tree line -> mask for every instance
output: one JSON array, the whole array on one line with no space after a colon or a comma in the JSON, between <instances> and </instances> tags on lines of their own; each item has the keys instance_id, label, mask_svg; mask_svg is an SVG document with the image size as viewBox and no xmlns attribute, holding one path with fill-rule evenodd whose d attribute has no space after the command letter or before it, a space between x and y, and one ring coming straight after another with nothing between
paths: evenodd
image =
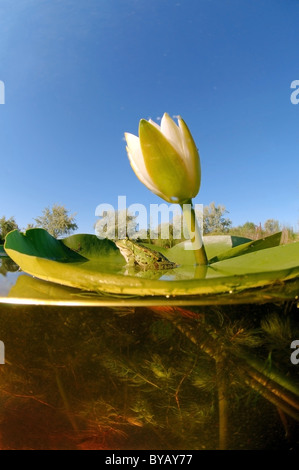
<instances>
[{"instance_id":1,"label":"tree line","mask_svg":"<svg viewBox=\"0 0 299 470\"><path fill-rule=\"evenodd\" d=\"M203 207L203 214L197 214L200 221L202 218L203 235L232 235L252 239L254 240L266 236L282 231L282 243L289 243L298 240L298 236L292 228L283 226L275 219L268 219L263 224L259 223L258 225L250 221L238 226L233 226L231 219L227 216L228 212L224 205L216 205L213 201L208 205ZM119 221L126 217L127 225L127 237L138 230L138 225L137 216L130 213L126 210L118 212L108 211L103 218L96 222L95 227L96 234L102 238L108 238L112 239L119 238L123 238L122 228L118 230ZM182 215L176 215L171 222L163 223L156 227L154 237L152 230L148 229L140 233L139 237L140 241L148 242L165 247L170 247L184 240L184 236L177 237L177 227L181 224L180 234L186 233L183 229L183 219ZM125 214L119 212L125 212Z\"/></svg>"},{"instance_id":2,"label":"tree line","mask_svg":"<svg viewBox=\"0 0 299 470\"><path fill-rule=\"evenodd\" d=\"M283 226L275 219L268 219L262 224L256 224L250 221L238 226L233 227L231 219L227 216L228 212L224 205L216 205L213 201L208 205L203 207L203 214L197 214L203 220L203 235L221 235L225 234L239 236L252 239L257 239L277 232L282 231L282 243L289 243L298 240L298 235L292 228ZM51 209L49 206L42 211L42 215L35 218L35 224L28 224L25 230L32 228L43 228L56 238L68 235L78 229L74 214L69 214L69 211L62 205L54 204ZM126 230L131 234L138 231L138 216L126 210L124 215L117 211L109 213L109 210L104 217L96 222L94 226L95 233L102 238L106 238L111 239L122 238L129 233L118 233L118 224L125 216L126 222ZM174 228L183 223L183 219L181 215L177 215L174 217L179 218L168 223L161 224L155 228L155 237L149 229L139 236L140 240L161 246L170 247L184 240L184 235L178 238ZM3 215L0 219L0 244L3 244L6 235L12 230L19 229L18 225L14 217L7 218ZM181 232L184 233L183 226Z\"/></svg>"},{"instance_id":3,"label":"tree line","mask_svg":"<svg viewBox=\"0 0 299 470\"><path fill-rule=\"evenodd\" d=\"M28 224L25 230L33 228L42 228L48 231L53 236L56 238L69 234L78 229L78 227L75 221L75 214L69 215L69 211L62 205L54 204L51 208L47 207L42 211L42 215L34 218L35 224ZM3 215L0 219L0 244L4 243L5 236L11 231L15 229L21 230L20 229L14 217L7 218Z\"/></svg>"}]
</instances>

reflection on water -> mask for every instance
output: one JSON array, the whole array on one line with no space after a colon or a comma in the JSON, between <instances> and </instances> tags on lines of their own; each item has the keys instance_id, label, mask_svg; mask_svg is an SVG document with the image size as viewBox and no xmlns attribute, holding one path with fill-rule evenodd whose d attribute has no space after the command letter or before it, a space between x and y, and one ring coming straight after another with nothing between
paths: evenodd
<instances>
[{"instance_id":1,"label":"reflection on water","mask_svg":"<svg viewBox=\"0 0 299 470\"><path fill-rule=\"evenodd\" d=\"M14 272L18 271L19 267L18 266L11 258L7 257L1 257L0 260L0 275L1 273L4 277L9 272Z\"/></svg>"},{"instance_id":2,"label":"reflection on water","mask_svg":"<svg viewBox=\"0 0 299 470\"><path fill-rule=\"evenodd\" d=\"M298 367L290 362L290 343L299 338L298 311L294 303L281 304L198 307L96 307L98 308L0 305L1 339L5 345L5 364L0 366L0 445L2 449L196 449L249 449L294 448L299 446L299 396Z\"/></svg>"},{"instance_id":3,"label":"reflection on water","mask_svg":"<svg viewBox=\"0 0 299 470\"><path fill-rule=\"evenodd\" d=\"M19 275L19 267L11 258L2 256L0 258L0 296L6 296L11 288L15 283Z\"/></svg>"}]
</instances>

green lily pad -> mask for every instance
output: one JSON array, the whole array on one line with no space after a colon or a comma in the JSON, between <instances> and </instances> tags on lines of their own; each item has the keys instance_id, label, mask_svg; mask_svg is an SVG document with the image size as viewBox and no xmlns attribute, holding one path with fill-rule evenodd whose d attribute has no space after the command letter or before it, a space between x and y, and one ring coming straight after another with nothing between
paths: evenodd
<instances>
[{"instance_id":1,"label":"green lily pad","mask_svg":"<svg viewBox=\"0 0 299 470\"><path fill-rule=\"evenodd\" d=\"M37 257L42 259L46 259L56 261L63 263L69 263L88 260L75 251L69 248L60 241L51 236L47 231L38 228L27 230L25 236L17 230L14 230L7 235L5 241L5 251L9 254L11 247L16 247L18 252L23 254Z\"/></svg>"},{"instance_id":2,"label":"green lily pad","mask_svg":"<svg viewBox=\"0 0 299 470\"><path fill-rule=\"evenodd\" d=\"M256 251L276 246L280 244L281 236L281 232L280 232L273 235L254 241L247 238L225 235L227 236L204 236L203 239L210 264L226 259ZM166 252L162 253L170 258L171 260L181 264L194 264L194 255L192 251L192 247L190 242L184 242L174 246Z\"/></svg>"},{"instance_id":3,"label":"green lily pad","mask_svg":"<svg viewBox=\"0 0 299 470\"><path fill-rule=\"evenodd\" d=\"M281 240L282 232L278 232L270 236L260 239L253 241L252 240L242 244L234 247L208 260L210 264L227 259L261 250L264 249L273 247L279 245Z\"/></svg>"},{"instance_id":4,"label":"green lily pad","mask_svg":"<svg viewBox=\"0 0 299 470\"><path fill-rule=\"evenodd\" d=\"M105 258L111 255L118 257L119 259L123 261L123 259L119 252L119 250L116 246L115 243L110 240L106 239L101 240L94 235L86 234L76 234L63 239L61 241L64 245L84 257L90 260L97 260Z\"/></svg>"},{"instance_id":5,"label":"green lily pad","mask_svg":"<svg viewBox=\"0 0 299 470\"><path fill-rule=\"evenodd\" d=\"M185 249L187 244L180 244L166 252L166 257L181 265L177 268L166 271L141 271L128 269L123 258L113 242L98 239L93 235L75 235L62 240L57 240L41 229L32 229L23 234L15 230L7 235L5 243L5 251L24 271L43 280L98 293L120 294L146 296L169 296L228 295L266 286L275 288L283 283L299 278L299 243L265 248L275 242L276 238L255 244L256 252L247 244L237 246L231 250L239 249L238 253L233 252L233 257L216 261L206 267L195 267L191 262L192 251ZM221 256L221 252L228 251L227 240L225 249L218 238L218 252L213 256ZM292 283L294 296L298 295L298 283ZM209 253L209 242L206 247Z\"/></svg>"},{"instance_id":6,"label":"green lily pad","mask_svg":"<svg viewBox=\"0 0 299 470\"><path fill-rule=\"evenodd\" d=\"M214 305L251 304L288 301L294 299L294 292L299 291L299 278L283 283L270 284L262 287L245 289L234 293L210 294L203 295L161 296L115 295L107 293L99 294L94 292L90 292L79 289L61 285L51 282L45 281L23 274L18 277L16 282L11 288L8 296L2 300L6 303L22 303L22 299L27 304L49 305L100 306L112 307L139 306L161 306L166 305L181 306Z\"/></svg>"}]
</instances>

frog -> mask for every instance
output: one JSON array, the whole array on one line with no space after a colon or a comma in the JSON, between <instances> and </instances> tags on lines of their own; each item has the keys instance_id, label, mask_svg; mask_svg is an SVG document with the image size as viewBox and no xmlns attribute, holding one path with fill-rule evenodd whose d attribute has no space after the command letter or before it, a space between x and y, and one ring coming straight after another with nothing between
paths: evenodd
<instances>
[{"instance_id":1,"label":"frog","mask_svg":"<svg viewBox=\"0 0 299 470\"><path fill-rule=\"evenodd\" d=\"M149 248L145 246L141 243L134 240L127 238L116 240L115 244L119 249L122 255L125 259L128 265L138 267L144 270L152 269L153 270L171 269L177 267L177 264L167 259L164 255L157 251Z\"/></svg>"}]
</instances>

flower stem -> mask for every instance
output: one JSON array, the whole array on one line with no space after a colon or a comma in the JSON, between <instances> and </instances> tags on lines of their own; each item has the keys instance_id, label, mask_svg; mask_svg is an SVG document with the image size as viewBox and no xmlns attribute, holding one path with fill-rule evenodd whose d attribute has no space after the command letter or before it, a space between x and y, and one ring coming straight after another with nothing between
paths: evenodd
<instances>
[{"instance_id":1,"label":"flower stem","mask_svg":"<svg viewBox=\"0 0 299 470\"><path fill-rule=\"evenodd\" d=\"M208 265L208 260L202 238L200 229L197 222L195 212L193 207L192 200L188 200L183 204L181 204L182 212L183 210L184 222L186 223L191 241L196 263L196 265Z\"/></svg>"}]
</instances>

